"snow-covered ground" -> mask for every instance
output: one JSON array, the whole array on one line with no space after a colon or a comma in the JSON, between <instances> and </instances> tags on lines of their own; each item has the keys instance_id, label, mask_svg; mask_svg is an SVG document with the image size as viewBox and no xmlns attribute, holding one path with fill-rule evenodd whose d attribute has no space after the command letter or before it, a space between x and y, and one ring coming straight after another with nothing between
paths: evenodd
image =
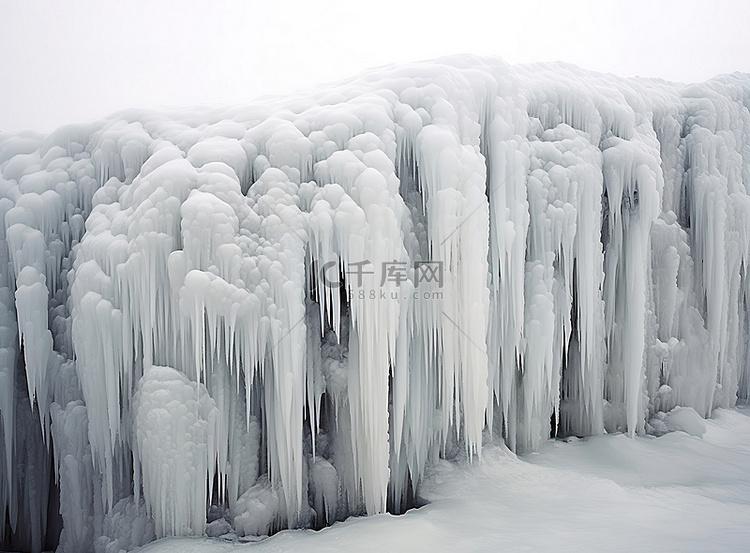
<instances>
[{"instance_id":1,"label":"snow-covered ground","mask_svg":"<svg viewBox=\"0 0 750 553\"><path fill-rule=\"evenodd\" d=\"M735 410L716 409L711 419L705 421L706 431L702 438L676 431L657 438L652 436L629 438L620 434L545 443L539 453L518 458L503 446L484 446L482 465L462 466L443 461L429 477L420 491L430 504L400 516L384 515L351 519L320 531L285 531L259 543L243 544L207 539L163 539L141 549L141 553L252 551L487 551L747 551L750 539L750 408L742 407Z\"/></svg>"}]
</instances>

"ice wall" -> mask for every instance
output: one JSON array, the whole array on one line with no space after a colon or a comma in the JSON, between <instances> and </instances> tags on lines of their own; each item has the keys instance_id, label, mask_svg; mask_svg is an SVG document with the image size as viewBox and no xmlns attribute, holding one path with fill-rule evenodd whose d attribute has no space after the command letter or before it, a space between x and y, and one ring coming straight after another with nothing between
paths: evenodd
<instances>
[{"instance_id":1,"label":"ice wall","mask_svg":"<svg viewBox=\"0 0 750 553\"><path fill-rule=\"evenodd\" d=\"M59 551L106 551L138 546L146 536L194 534L206 531L265 534L287 526L321 526L350 515L406 509L428 464L439 457L480 457L483 440L497 437L519 452L533 451L549 436L645 431L651 415L680 405L704 414L749 397L748 318L750 231L750 76L734 74L693 86L591 73L566 65L509 66L494 58L456 57L429 63L382 69L310 94L244 107L207 110L121 112L96 123L63 127L48 136L0 134L0 495L0 541L17 549L36 551L57 540L57 492L62 525Z\"/></svg>"}]
</instances>

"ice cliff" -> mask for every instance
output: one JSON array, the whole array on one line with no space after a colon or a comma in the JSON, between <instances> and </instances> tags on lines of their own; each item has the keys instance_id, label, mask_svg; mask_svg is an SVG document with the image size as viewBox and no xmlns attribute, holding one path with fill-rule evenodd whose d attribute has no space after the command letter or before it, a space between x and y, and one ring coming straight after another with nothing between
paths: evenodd
<instances>
[{"instance_id":1,"label":"ice cliff","mask_svg":"<svg viewBox=\"0 0 750 553\"><path fill-rule=\"evenodd\" d=\"M533 451L550 436L645 432L650 417L678 406L692 407L702 415L750 396L748 301L750 294L750 76L735 73L692 85L591 73L566 64L509 66L497 59L465 56L379 70L311 93L234 108L121 112L95 123L65 126L46 136L0 133L0 518L0 543L34 552L59 543L59 551L120 551L162 536L230 530L238 534L263 534L283 527L321 526L353 514L400 512L409 505L427 466L438 457L479 458L483 440L502 439L517 452Z\"/></svg>"}]
</instances>

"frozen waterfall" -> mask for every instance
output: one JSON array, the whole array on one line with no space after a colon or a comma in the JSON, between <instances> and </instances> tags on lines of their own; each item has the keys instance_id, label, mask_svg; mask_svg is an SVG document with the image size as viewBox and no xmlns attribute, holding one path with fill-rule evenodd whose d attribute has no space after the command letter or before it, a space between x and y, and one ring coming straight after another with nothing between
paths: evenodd
<instances>
[{"instance_id":1,"label":"frozen waterfall","mask_svg":"<svg viewBox=\"0 0 750 553\"><path fill-rule=\"evenodd\" d=\"M497 59L464 56L380 70L302 95L235 108L122 112L95 123L65 126L46 136L0 133L0 501L0 544L35 553L59 541L59 552L118 551L167 535L266 534L285 527L320 527L351 515L402 511L413 503L416 486L436 458L481 458L483 440L502 439L515 451L532 452L551 436L646 432L653 414L690 406L702 415L750 396L750 274L750 76L734 73L694 86L597 74L566 65L509 66Z\"/></svg>"}]
</instances>

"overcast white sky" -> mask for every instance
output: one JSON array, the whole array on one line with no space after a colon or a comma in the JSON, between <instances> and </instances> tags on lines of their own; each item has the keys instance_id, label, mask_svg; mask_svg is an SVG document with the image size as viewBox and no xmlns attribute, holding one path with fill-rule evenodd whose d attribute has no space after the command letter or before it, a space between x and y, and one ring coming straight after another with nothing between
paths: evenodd
<instances>
[{"instance_id":1,"label":"overcast white sky","mask_svg":"<svg viewBox=\"0 0 750 553\"><path fill-rule=\"evenodd\" d=\"M0 0L0 130L51 130L64 123L88 121L123 108L170 105L246 103L261 95L281 93L355 75L368 67L427 59L459 52L496 55L511 63L564 60L587 68L624 75L656 76L690 83L731 71L750 71L750 3L744 0L594 1L522 1L514 2L461 0L422 2L403 0L335 1L247 0Z\"/></svg>"}]
</instances>

